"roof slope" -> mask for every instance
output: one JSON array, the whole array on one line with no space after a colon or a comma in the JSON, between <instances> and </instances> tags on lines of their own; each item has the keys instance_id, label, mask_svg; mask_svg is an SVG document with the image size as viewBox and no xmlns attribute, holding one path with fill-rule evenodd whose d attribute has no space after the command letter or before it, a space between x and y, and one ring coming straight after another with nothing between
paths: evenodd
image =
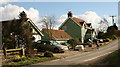
<instances>
[{"instance_id":1,"label":"roof slope","mask_svg":"<svg viewBox=\"0 0 120 67\"><path fill-rule=\"evenodd\" d=\"M31 21L32 22L29 22L38 33L39 34L43 36L43 35L39 28L34 24L30 18L27 19Z\"/></svg>"},{"instance_id":2,"label":"roof slope","mask_svg":"<svg viewBox=\"0 0 120 67\"><path fill-rule=\"evenodd\" d=\"M71 39L73 38L69 35L63 30L56 30L50 29L52 30L49 30L48 31L50 31L51 34L54 39L57 40L66 40ZM47 31L48 30L46 29L43 29L43 31Z\"/></svg>"},{"instance_id":3,"label":"roof slope","mask_svg":"<svg viewBox=\"0 0 120 67\"><path fill-rule=\"evenodd\" d=\"M26 22L31 21L29 22L32 27L37 31L37 33L43 36L42 32L39 30L39 29L30 18L27 18L25 21L25 22L28 21ZM7 24L12 22L14 20L8 20L6 21L1 21L2 23L2 25ZM20 21L20 19L16 19L16 21ZM3 27L4 27L4 26L3 25Z\"/></svg>"},{"instance_id":4,"label":"roof slope","mask_svg":"<svg viewBox=\"0 0 120 67\"><path fill-rule=\"evenodd\" d=\"M76 21L80 26L83 26L83 24L87 25L85 26L88 27L86 22L83 20L75 17L71 18Z\"/></svg>"},{"instance_id":5,"label":"roof slope","mask_svg":"<svg viewBox=\"0 0 120 67\"><path fill-rule=\"evenodd\" d=\"M68 17L62 24L59 28L61 28L65 23L68 19L71 19L77 24L81 27L83 26L84 23L87 28L90 28L91 24L90 26L90 23L86 23L84 20L74 17Z\"/></svg>"}]
</instances>

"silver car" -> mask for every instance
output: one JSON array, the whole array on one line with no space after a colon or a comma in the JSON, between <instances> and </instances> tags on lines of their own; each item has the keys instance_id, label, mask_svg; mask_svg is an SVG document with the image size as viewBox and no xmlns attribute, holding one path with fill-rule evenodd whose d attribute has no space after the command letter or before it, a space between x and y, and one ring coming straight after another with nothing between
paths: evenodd
<instances>
[{"instance_id":1,"label":"silver car","mask_svg":"<svg viewBox=\"0 0 120 67\"><path fill-rule=\"evenodd\" d=\"M59 52L63 52L69 49L68 48L67 46L62 45L55 41L43 41L39 40L38 42L37 40L37 44L38 48L37 46L38 51L52 51L58 53Z\"/></svg>"}]
</instances>

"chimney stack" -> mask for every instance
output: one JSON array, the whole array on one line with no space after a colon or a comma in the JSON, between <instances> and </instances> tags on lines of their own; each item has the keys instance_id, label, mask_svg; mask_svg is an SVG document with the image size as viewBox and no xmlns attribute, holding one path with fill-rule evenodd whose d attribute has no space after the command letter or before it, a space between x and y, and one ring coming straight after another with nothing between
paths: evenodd
<instances>
[{"instance_id":1,"label":"chimney stack","mask_svg":"<svg viewBox=\"0 0 120 67\"><path fill-rule=\"evenodd\" d=\"M114 16L112 16L112 21L114 25Z\"/></svg>"},{"instance_id":2,"label":"chimney stack","mask_svg":"<svg viewBox=\"0 0 120 67\"><path fill-rule=\"evenodd\" d=\"M68 17L73 17L73 15L71 11L68 12Z\"/></svg>"}]
</instances>

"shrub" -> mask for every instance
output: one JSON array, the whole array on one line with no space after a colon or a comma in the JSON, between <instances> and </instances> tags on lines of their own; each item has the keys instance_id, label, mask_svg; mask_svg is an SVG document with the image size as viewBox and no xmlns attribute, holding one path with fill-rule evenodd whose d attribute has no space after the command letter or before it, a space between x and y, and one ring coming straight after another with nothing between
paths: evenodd
<instances>
[{"instance_id":1,"label":"shrub","mask_svg":"<svg viewBox=\"0 0 120 67\"><path fill-rule=\"evenodd\" d=\"M88 45L92 45L92 44L89 40L87 43Z\"/></svg>"},{"instance_id":2,"label":"shrub","mask_svg":"<svg viewBox=\"0 0 120 67\"><path fill-rule=\"evenodd\" d=\"M18 62L24 60L25 60L26 57L24 56L21 57L19 55L15 56L15 58L11 61L15 62Z\"/></svg>"},{"instance_id":3,"label":"shrub","mask_svg":"<svg viewBox=\"0 0 120 67\"><path fill-rule=\"evenodd\" d=\"M44 57L54 57L52 52L51 51L47 51L44 53Z\"/></svg>"},{"instance_id":4,"label":"shrub","mask_svg":"<svg viewBox=\"0 0 120 67\"><path fill-rule=\"evenodd\" d=\"M92 47L92 45L89 45L89 47Z\"/></svg>"},{"instance_id":5,"label":"shrub","mask_svg":"<svg viewBox=\"0 0 120 67\"><path fill-rule=\"evenodd\" d=\"M81 44L81 42L76 38L74 38L67 41L67 44L68 42L73 49L75 48L77 44Z\"/></svg>"},{"instance_id":6,"label":"shrub","mask_svg":"<svg viewBox=\"0 0 120 67\"><path fill-rule=\"evenodd\" d=\"M116 39L117 39L119 38L115 35L112 36Z\"/></svg>"},{"instance_id":7,"label":"shrub","mask_svg":"<svg viewBox=\"0 0 120 67\"><path fill-rule=\"evenodd\" d=\"M20 59L20 56L18 54L17 57L16 55L14 59Z\"/></svg>"}]
</instances>

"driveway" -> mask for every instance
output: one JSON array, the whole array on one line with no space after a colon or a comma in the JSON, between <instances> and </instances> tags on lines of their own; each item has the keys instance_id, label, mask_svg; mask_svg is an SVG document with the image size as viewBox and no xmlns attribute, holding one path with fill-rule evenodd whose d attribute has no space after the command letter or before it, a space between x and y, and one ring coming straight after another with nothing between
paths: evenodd
<instances>
[{"instance_id":1,"label":"driveway","mask_svg":"<svg viewBox=\"0 0 120 67\"><path fill-rule=\"evenodd\" d=\"M34 64L26 66L23 67L38 67L42 65L76 65L81 64L86 62L91 61L100 57L111 53L115 51L116 50L118 50L118 40L116 40L109 43L109 44L105 46L98 49L95 49L91 51L78 54L79 55L73 55L72 57L72 55L69 57L67 57L63 59L61 59L50 61L45 62L41 63Z\"/></svg>"}]
</instances>

